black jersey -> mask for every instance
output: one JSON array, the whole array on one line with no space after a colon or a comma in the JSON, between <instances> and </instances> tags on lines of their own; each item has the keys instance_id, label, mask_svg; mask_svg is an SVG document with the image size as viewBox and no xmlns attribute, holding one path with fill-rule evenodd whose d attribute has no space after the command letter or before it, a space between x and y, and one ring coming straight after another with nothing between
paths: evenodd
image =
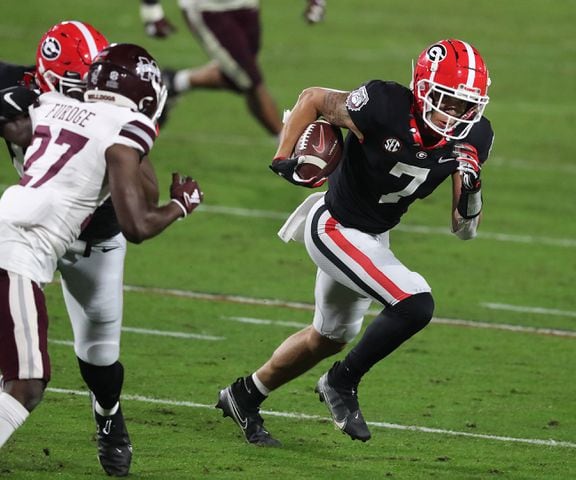
<instances>
[{"instance_id":1,"label":"black jersey","mask_svg":"<svg viewBox=\"0 0 576 480\"><path fill-rule=\"evenodd\" d=\"M375 80L367 83L350 94L347 103L348 111L354 123L365 136L362 144L350 131L346 138L342 161L334 173L329 177L329 189L326 195L326 204L331 214L343 225L371 233L382 233L394 227L415 200L430 195L436 187L457 170L458 164L452 152L455 142L448 142L437 148L425 149L415 143L410 124L413 96L409 89L397 83ZM459 142L466 142L476 146L481 163L487 159L493 140L493 132L489 121L484 117L471 130L467 137Z\"/></svg>"},{"instance_id":2,"label":"black jersey","mask_svg":"<svg viewBox=\"0 0 576 480\"><path fill-rule=\"evenodd\" d=\"M0 61L0 90L18 85L23 79L26 73L30 73L34 71L35 67L33 66L28 66L16 65Z\"/></svg>"}]
</instances>

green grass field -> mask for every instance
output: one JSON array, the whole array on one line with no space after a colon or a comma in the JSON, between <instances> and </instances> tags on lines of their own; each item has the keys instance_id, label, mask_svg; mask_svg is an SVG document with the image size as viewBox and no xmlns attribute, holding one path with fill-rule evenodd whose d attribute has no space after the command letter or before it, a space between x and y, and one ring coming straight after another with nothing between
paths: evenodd
<instances>
[{"instance_id":1,"label":"green grass field","mask_svg":"<svg viewBox=\"0 0 576 480\"><path fill-rule=\"evenodd\" d=\"M166 200L171 170L195 175L205 191L205 206L185 222L180 222L156 239L129 249L126 268L125 328L121 358L126 368L124 409L135 450L131 477L137 479L311 479L568 480L576 478L576 306L574 290L576 283L576 173L574 137L576 91L575 1L470 1L330 0L326 22L310 28L300 17L304 1L262 0L264 37L261 58L267 81L281 108L290 108L303 88L314 84L348 90L373 77L409 83L411 62L425 46L442 37L460 37L473 43L485 57L493 80L487 112L497 135L493 153L483 172L485 211L479 239L465 243L448 234L451 195L447 184L412 209L391 237L396 256L431 283L436 301L435 322L374 369L360 386L360 401L374 437L367 444L353 442L333 428L326 411L312 391L317 379L331 364L331 359L272 395L264 405L267 428L285 444L282 449L259 449L244 443L235 425L213 408L218 390L240 376L254 371L284 338L310 322L315 268L301 245L282 243L275 235L284 218L309 192L277 179L266 169L276 146L248 115L240 98L225 92L197 91L180 99L152 153ZM70 344L72 335L57 283L46 288L51 317L50 346L54 375L44 402L0 452L0 477L9 479L77 479L105 477L97 462L89 403ZM38 39L54 23L68 18L91 22L113 41L129 41L146 46L164 67L196 66L206 60L179 16L175 2L164 1L165 9L179 30L165 42L146 38L138 16L138 2L65 0L54 3L28 0L3 2L0 23L1 59L32 64ZM1 188L16 178L2 151Z\"/></svg>"}]
</instances>

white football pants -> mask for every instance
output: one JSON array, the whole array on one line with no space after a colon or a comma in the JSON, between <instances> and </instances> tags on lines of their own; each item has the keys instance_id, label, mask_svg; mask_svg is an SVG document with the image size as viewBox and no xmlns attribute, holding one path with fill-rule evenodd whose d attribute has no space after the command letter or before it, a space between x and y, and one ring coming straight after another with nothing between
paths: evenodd
<instances>
[{"instance_id":1,"label":"white football pants","mask_svg":"<svg viewBox=\"0 0 576 480\"><path fill-rule=\"evenodd\" d=\"M373 300L385 306L393 305L414 294L431 291L430 286L420 274L411 271L398 260L390 249L388 232L377 234L366 233L356 229L345 227L333 218L325 205L323 196L310 210L307 216L304 233L305 245L310 256L318 267L315 289L315 311L313 325L320 334L334 340L349 342L360 332L364 316Z\"/></svg>"},{"instance_id":2,"label":"white football pants","mask_svg":"<svg viewBox=\"0 0 576 480\"><path fill-rule=\"evenodd\" d=\"M78 240L57 263L61 275L63 295L73 329L75 354L85 362L98 366L109 366L119 359L123 304L123 284L124 262L126 251L126 241L121 233L112 238L93 244L89 257L83 256L86 243Z\"/></svg>"}]
</instances>

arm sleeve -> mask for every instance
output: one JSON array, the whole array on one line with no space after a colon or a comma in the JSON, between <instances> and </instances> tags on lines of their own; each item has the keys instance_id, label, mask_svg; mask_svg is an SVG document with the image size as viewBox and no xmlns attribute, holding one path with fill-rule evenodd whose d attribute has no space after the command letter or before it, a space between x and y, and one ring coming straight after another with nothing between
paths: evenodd
<instances>
[{"instance_id":1,"label":"arm sleeve","mask_svg":"<svg viewBox=\"0 0 576 480\"><path fill-rule=\"evenodd\" d=\"M34 66L27 66L10 64L5 62L0 62L0 89L11 87L18 85L23 79L25 74L28 73L33 72L35 68Z\"/></svg>"}]
</instances>

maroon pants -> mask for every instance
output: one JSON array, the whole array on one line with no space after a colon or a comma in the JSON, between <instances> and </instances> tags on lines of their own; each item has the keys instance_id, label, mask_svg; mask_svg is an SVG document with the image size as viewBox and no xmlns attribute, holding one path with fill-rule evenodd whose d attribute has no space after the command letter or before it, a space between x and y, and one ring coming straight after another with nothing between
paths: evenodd
<instances>
[{"instance_id":1,"label":"maroon pants","mask_svg":"<svg viewBox=\"0 0 576 480\"><path fill-rule=\"evenodd\" d=\"M198 39L207 53L212 59L217 61L224 76L235 90L241 91L250 89L262 83L262 75L257 60L257 56L260 49L260 43L261 29L259 15L259 11L255 9L239 9L230 11L214 12L201 12L201 18L191 16L183 9L184 17L189 27ZM205 39L209 36L216 40L217 46ZM240 78L248 78L249 82L240 84ZM235 66L230 66L230 59Z\"/></svg>"}]
</instances>

